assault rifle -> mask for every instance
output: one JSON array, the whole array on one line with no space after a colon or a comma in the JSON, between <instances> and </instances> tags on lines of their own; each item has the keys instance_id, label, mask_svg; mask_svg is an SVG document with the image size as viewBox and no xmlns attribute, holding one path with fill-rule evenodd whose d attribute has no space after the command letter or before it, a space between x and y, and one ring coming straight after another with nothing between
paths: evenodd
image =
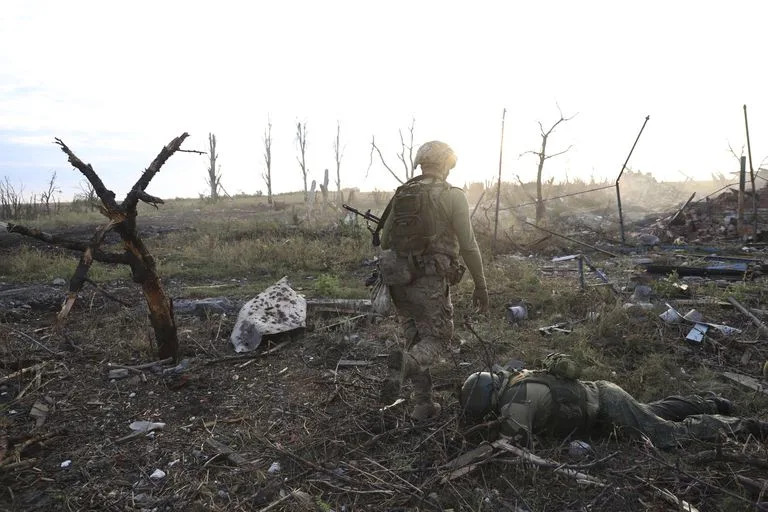
<instances>
[{"instance_id":1,"label":"assault rifle","mask_svg":"<svg viewBox=\"0 0 768 512\"><path fill-rule=\"evenodd\" d=\"M372 241L373 245L376 247L380 245L379 230L378 228L381 222L381 218L371 213L370 209L364 212L361 211L347 204L342 204L343 208L357 215L363 217L367 221L371 222L375 224L376 228L374 228L369 225L366 226L368 230L372 233L373 240Z\"/></svg>"}]
</instances>

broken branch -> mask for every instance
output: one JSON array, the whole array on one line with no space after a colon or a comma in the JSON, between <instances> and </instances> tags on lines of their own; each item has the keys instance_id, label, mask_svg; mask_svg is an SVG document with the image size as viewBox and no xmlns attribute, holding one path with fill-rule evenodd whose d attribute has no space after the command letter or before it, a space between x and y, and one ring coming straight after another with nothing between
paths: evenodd
<instances>
[{"instance_id":1,"label":"broken branch","mask_svg":"<svg viewBox=\"0 0 768 512\"><path fill-rule=\"evenodd\" d=\"M185 132L172 140L168 145L164 146L157 156L137 181L130 192L126 196L122 204L124 211L130 211L134 209L140 197L141 192L143 192L160 169L165 163L175 152L179 150L182 143L190 134Z\"/></svg>"},{"instance_id":2,"label":"broken branch","mask_svg":"<svg viewBox=\"0 0 768 512\"><path fill-rule=\"evenodd\" d=\"M115 200L115 193L107 189L90 164L86 164L75 155L61 139L55 138L55 144L59 145L62 151L67 154L69 163L80 171L92 185L95 192L102 202L107 211L118 211L118 206Z\"/></svg>"},{"instance_id":3,"label":"broken branch","mask_svg":"<svg viewBox=\"0 0 768 512\"><path fill-rule=\"evenodd\" d=\"M85 242L75 241L41 231L38 229L11 223L0 222L0 227L4 227L8 233L15 233L37 239L56 246L71 250L83 252L89 248L89 244ZM125 254L106 253L100 250L93 250L91 255L95 260L103 263L120 264L129 264L129 257Z\"/></svg>"}]
</instances>

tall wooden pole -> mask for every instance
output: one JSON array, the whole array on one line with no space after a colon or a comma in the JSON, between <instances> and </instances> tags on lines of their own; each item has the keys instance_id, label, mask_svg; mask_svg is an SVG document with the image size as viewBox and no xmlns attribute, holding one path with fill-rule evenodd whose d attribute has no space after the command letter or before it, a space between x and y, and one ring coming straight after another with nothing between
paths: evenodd
<instances>
[{"instance_id":1,"label":"tall wooden pole","mask_svg":"<svg viewBox=\"0 0 768 512\"><path fill-rule=\"evenodd\" d=\"M744 205L745 179L746 157L741 155L740 160L739 187L738 200L737 225L737 231L740 236L744 235L745 230L744 215Z\"/></svg>"},{"instance_id":2,"label":"tall wooden pole","mask_svg":"<svg viewBox=\"0 0 768 512\"><path fill-rule=\"evenodd\" d=\"M743 105L745 125L750 169L750 176L752 192L753 216L753 240L756 240L758 232L757 198L755 179L755 175L753 167L751 147L749 133L747 113L747 105Z\"/></svg>"},{"instance_id":3,"label":"tall wooden pole","mask_svg":"<svg viewBox=\"0 0 768 512\"><path fill-rule=\"evenodd\" d=\"M497 236L499 215L500 196L501 186L501 179L503 155L504 132L506 109L505 107L502 114L501 133L499 160L498 176L496 200L495 211L494 231L492 243L492 254L495 254L497 240Z\"/></svg>"},{"instance_id":4,"label":"tall wooden pole","mask_svg":"<svg viewBox=\"0 0 768 512\"><path fill-rule=\"evenodd\" d=\"M620 189L620 181L627 164L646 125L650 117L648 114L645 119L645 120L627 157L616 180L615 185L617 196L617 201L619 216L621 242L625 244L625 234Z\"/></svg>"}]
</instances>

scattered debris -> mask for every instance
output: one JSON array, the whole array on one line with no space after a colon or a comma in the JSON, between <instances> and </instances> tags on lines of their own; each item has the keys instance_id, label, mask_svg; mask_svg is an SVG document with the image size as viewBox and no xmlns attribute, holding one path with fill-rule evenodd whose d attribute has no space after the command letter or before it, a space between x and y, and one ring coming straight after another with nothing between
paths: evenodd
<instances>
[{"instance_id":1,"label":"scattered debris","mask_svg":"<svg viewBox=\"0 0 768 512\"><path fill-rule=\"evenodd\" d=\"M728 297L728 302L730 303L743 314L749 318L758 329L758 334L763 337L768 336L768 327L766 327L764 323L742 305L733 297Z\"/></svg>"},{"instance_id":2,"label":"scattered debris","mask_svg":"<svg viewBox=\"0 0 768 512\"><path fill-rule=\"evenodd\" d=\"M208 314L233 314L238 310L238 306L233 301L226 297L213 297L215 298L191 299L174 299L173 305L175 314L180 315L195 315L201 318L205 318Z\"/></svg>"},{"instance_id":3,"label":"scattered debris","mask_svg":"<svg viewBox=\"0 0 768 512\"><path fill-rule=\"evenodd\" d=\"M340 359L337 364L335 368L350 367L360 367L369 366L373 363L371 361L359 360L354 360Z\"/></svg>"},{"instance_id":4,"label":"scattered debris","mask_svg":"<svg viewBox=\"0 0 768 512\"><path fill-rule=\"evenodd\" d=\"M565 329L572 324L569 322L561 322L556 324L544 327L539 328L538 330L541 335L551 335L557 333L569 334L573 331L570 329Z\"/></svg>"},{"instance_id":5,"label":"scattered debris","mask_svg":"<svg viewBox=\"0 0 768 512\"><path fill-rule=\"evenodd\" d=\"M276 283L269 287L245 304L240 311L230 338L236 352L249 352L255 350L260 344L264 335L286 332L306 327L307 301L303 296L298 294L289 286L287 277L283 277Z\"/></svg>"},{"instance_id":6,"label":"scattered debris","mask_svg":"<svg viewBox=\"0 0 768 512\"><path fill-rule=\"evenodd\" d=\"M155 471L148 477L152 480L159 480L165 478L166 474L163 470L159 469L155 469Z\"/></svg>"},{"instance_id":7,"label":"scattered debris","mask_svg":"<svg viewBox=\"0 0 768 512\"><path fill-rule=\"evenodd\" d=\"M35 402L30 411L29 415L34 418L36 423L35 426L38 427L42 426L45 422L48 416L49 412L49 407L44 402L38 401Z\"/></svg>"},{"instance_id":8,"label":"scattered debris","mask_svg":"<svg viewBox=\"0 0 768 512\"><path fill-rule=\"evenodd\" d=\"M507 321L510 323L517 323L522 320L526 319L528 316L528 311L526 305L522 303L515 305L508 305L506 309Z\"/></svg>"},{"instance_id":9,"label":"scattered debris","mask_svg":"<svg viewBox=\"0 0 768 512\"><path fill-rule=\"evenodd\" d=\"M743 375L733 372L723 372L723 376L746 387L762 393L768 394L768 384L761 383L761 382L754 378L749 376Z\"/></svg>"},{"instance_id":10,"label":"scattered debris","mask_svg":"<svg viewBox=\"0 0 768 512\"><path fill-rule=\"evenodd\" d=\"M589 444L583 441L578 440L574 440L569 443L568 453L571 457L579 459L584 457L592 452L592 448Z\"/></svg>"},{"instance_id":11,"label":"scattered debris","mask_svg":"<svg viewBox=\"0 0 768 512\"><path fill-rule=\"evenodd\" d=\"M118 368L116 369L109 370L107 377L109 379L122 379L128 377L129 373L129 370L124 368Z\"/></svg>"},{"instance_id":12,"label":"scattered debris","mask_svg":"<svg viewBox=\"0 0 768 512\"><path fill-rule=\"evenodd\" d=\"M704 337L710 327L706 324L696 323L686 336L687 340L699 343L703 341Z\"/></svg>"},{"instance_id":13,"label":"scattered debris","mask_svg":"<svg viewBox=\"0 0 768 512\"><path fill-rule=\"evenodd\" d=\"M405 402L405 399L401 398L397 398L394 402L379 409L382 412L395 407Z\"/></svg>"},{"instance_id":14,"label":"scattered debris","mask_svg":"<svg viewBox=\"0 0 768 512\"><path fill-rule=\"evenodd\" d=\"M217 459L223 457L233 464L238 465L242 465L247 464L247 460L228 446L220 442L213 438L207 438L205 444L217 453L204 464L207 465Z\"/></svg>"},{"instance_id":15,"label":"scattered debris","mask_svg":"<svg viewBox=\"0 0 768 512\"><path fill-rule=\"evenodd\" d=\"M165 429L166 423L161 422L139 421L133 421L129 426L130 429L137 432L144 433L156 430L160 430Z\"/></svg>"},{"instance_id":16,"label":"scattered debris","mask_svg":"<svg viewBox=\"0 0 768 512\"><path fill-rule=\"evenodd\" d=\"M337 314L341 313L350 314L357 314L363 312L368 312L372 310L372 302L368 299L340 299L314 298L306 300L306 304L309 311L313 314L323 312Z\"/></svg>"},{"instance_id":17,"label":"scattered debris","mask_svg":"<svg viewBox=\"0 0 768 512\"><path fill-rule=\"evenodd\" d=\"M162 374L165 375L175 375L183 373L187 371L190 367L190 359L184 358L179 364L171 368L167 368L163 369Z\"/></svg>"}]
</instances>

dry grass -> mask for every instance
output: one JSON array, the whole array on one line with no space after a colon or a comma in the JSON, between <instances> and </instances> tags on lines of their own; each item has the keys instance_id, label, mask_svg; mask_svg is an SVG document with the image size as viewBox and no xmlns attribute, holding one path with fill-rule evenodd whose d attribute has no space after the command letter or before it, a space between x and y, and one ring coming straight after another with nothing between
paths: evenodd
<instances>
[{"instance_id":1,"label":"dry grass","mask_svg":"<svg viewBox=\"0 0 768 512\"><path fill-rule=\"evenodd\" d=\"M746 414L766 417L768 399L719 378L726 368L755 375L766 356L765 343L749 346L718 337L700 347L686 344L682 328L664 325L655 312L631 313L607 286L591 286L581 291L574 273L552 274L541 270L551 262L541 257L500 256L492 260L485 254L492 312L483 318L470 311L472 284L468 278L453 290L457 335L453 349L435 371L435 385L445 412L435 422L417 426L408 418L406 404L381 413L377 399L387 351L400 340L395 318L329 327L339 322L339 316L313 318L303 335L269 340L265 350L287 341L278 351L235 360L227 340L235 320L230 316L178 316L179 336L192 367L186 374L165 376L148 369L122 380L107 380L108 362L133 365L151 361L155 350L140 291L126 279L125 270L94 265L91 276L135 308L125 308L91 289L85 290L62 333L50 330L58 303L45 310L27 310L0 324L2 374L46 361L41 370L3 385L1 411L10 451L43 435L56 435L54 442L32 443L18 453L21 466L10 468L0 461L0 506L18 510L261 510L275 503L271 510L516 510L672 510L651 488L662 487L704 510L753 510L757 498L737 484L736 475L765 478L766 446L727 438L711 443L695 442L678 451L659 452L645 444L611 436L590 439L594 452L587 460L573 460L559 443L545 442L537 446L537 454L581 469L609 483L605 488L586 486L510 457L495 457L461 478L443 482L448 461L474 447L478 441L460 421L455 389L469 373L517 358L531 363L551 351L569 352L582 364L586 378L615 380L641 400L714 389L736 400ZM229 203L172 202L163 211L145 210L139 216L146 242L159 261L161 273L173 297L226 296L242 301L285 274L307 295L363 296L362 281L370 269L360 263L373 255L365 230L334 227L328 221L297 225L291 209L259 214L250 199ZM14 247L1 249L0 272L3 281L44 281L70 273L75 259L41 247ZM764 281L693 287L691 297L722 297L732 293L751 306L762 300ZM134 420L163 421L167 427L154 435L116 444ZM715 306L701 306L707 318L745 328L747 338L755 332L737 313ZM529 307L529 320L509 326L503 314L507 303L523 300ZM630 261L604 262L594 258L621 285L630 285ZM247 461L236 466L205 444L212 438L230 446ZM570 334L541 335L537 328L557 322L581 320ZM37 400L50 404L47 423L36 429L28 413ZM661 299L676 291L671 278L653 284ZM703 464L690 458L713 449L722 458ZM55 356L17 333L21 331L59 354ZM369 361L369 366L342 366L340 360ZM148 477L158 467L168 474L156 482ZM744 461L725 460L727 454L740 454ZM754 351L750 361L741 362L746 349ZM278 472L267 471L274 462L281 464ZM67 470L59 467L65 459L73 462ZM87 234L90 226L72 232Z\"/></svg>"}]
</instances>

